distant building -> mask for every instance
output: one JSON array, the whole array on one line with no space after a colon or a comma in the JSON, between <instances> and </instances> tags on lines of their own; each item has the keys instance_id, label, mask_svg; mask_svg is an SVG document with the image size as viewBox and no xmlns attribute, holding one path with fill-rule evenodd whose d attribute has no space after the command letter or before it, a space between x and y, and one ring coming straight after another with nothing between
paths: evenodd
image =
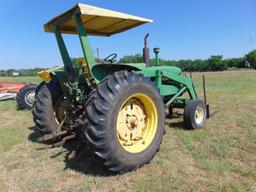
<instances>
[{"instance_id":1,"label":"distant building","mask_svg":"<svg viewBox=\"0 0 256 192\"><path fill-rule=\"evenodd\" d=\"M19 76L19 72L14 72L13 71L12 76Z\"/></svg>"},{"instance_id":2,"label":"distant building","mask_svg":"<svg viewBox=\"0 0 256 192\"><path fill-rule=\"evenodd\" d=\"M247 68L251 68L251 65L246 59L245 64L245 65Z\"/></svg>"}]
</instances>

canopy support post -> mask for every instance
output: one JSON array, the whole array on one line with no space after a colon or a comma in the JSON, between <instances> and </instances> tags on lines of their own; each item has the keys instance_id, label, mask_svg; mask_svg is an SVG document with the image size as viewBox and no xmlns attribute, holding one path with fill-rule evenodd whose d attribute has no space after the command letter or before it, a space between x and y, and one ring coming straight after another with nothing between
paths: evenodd
<instances>
[{"instance_id":1,"label":"canopy support post","mask_svg":"<svg viewBox=\"0 0 256 192\"><path fill-rule=\"evenodd\" d=\"M79 37L81 44L84 56L86 63L88 66L90 73L90 74L93 78L93 75L91 71L92 67L96 64L93 51L91 49L87 34L82 22L80 15L81 14L77 14L73 16L73 19L76 25L77 30L79 34Z\"/></svg>"},{"instance_id":2,"label":"canopy support post","mask_svg":"<svg viewBox=\"0 0 256 192\"><path fill-rule=\"evenodd\" d=\"M55 35L57 42L61 55L64 65L65 71L66 71L68 80L70 80L72 81L74 77L75 73L75 69L73 67L72 62L66 47L65 43L61 34L58 28L56 27L54 31L55 33Z\"/></svg>"}]
</instances>

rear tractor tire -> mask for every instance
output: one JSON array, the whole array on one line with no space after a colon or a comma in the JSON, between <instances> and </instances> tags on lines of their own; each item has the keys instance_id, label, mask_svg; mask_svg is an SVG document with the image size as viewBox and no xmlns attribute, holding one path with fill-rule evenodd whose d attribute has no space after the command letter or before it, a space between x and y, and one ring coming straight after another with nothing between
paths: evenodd
<instances>
[{"instance_id":1,"label":"rear tractor tire","mask_svg":"<svg viewBox=\"0 0 256 192\"><path fill-rule=\"evenodd\" d=\"M192 130L196 129L200 129L204 127L206 120L207 114L206 107L204 102L200 100L194 100L187 103L184 110L184 120L185 128Z\"/></svg>"},{"instance_id":2,"label":"rear tractor tire","mask_svg":"<svg viewBox=\"0 0 256 192\"><path fill-rule=\"evenodd\" d=\"M86 128L85 134L89 149L90 149L97 158L99 158L102 165L110 171L122 173L135 169L145 164L150 162L158 150L160 146L164 132L165 111L162 99L158 91L153 82L141 75L126 71L119 71L105 78L91 93L85 105L86 114L85 118Z\"/></svg>"},{"instance_id":3,"label":"rear tractor tire","mask_svg":"<svg viewBox=\"0 0 256 192\"><path fill-rule=\"evenodd\" d=\"M40 88L37 92L36 99L32 113L33 113L33 116L34 122L36 126L39 130L45 134L51 134L56 132L60 123L64 119L67 103L65 99L64 95L58 82L54 80L53 80L48 83L42 84Z\"/></svg>"},{"instance_id":4,"label":"rear tractor tire","mask_svg":"<svg viewBox=\"0 0 256 192\"><path fill-rule=\"evenodd\" d=\"M35 101L35 94L37 87L37 85L33 84L30 84L26 85L22 88L20 90L17 94L16 97L16 101L20 109L32 109Z\"/></svg>"}]
</instances>

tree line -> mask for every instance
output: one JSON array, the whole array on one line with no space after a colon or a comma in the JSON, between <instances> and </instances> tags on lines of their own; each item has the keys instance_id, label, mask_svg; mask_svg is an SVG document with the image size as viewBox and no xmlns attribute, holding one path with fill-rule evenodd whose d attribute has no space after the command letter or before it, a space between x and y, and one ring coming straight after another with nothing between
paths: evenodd
<instances>
[{"instance_id":1,"label":"tree line","mask_svg":"<svg viewBox=\"0 0 256 192\"><path fill-rule=\"evenodd\" d=\"M214 55L207 59L183 60L170 60L160 59L160 63L161 65L174 66L180 67L182 70L187 71L223 71L228 69L229 68L252 68L256 69L256 49L247 54L243 57L235 58L224 59L223 56L219 55ZM121 63L139 63L143 62L143 56L140 54L136 54L134 55L127 55L123 57L118 61ZM156 63L155 59L150 59L150 64L154 64Z\"/></svg>"},{"instance_id":2,"label":"tree line","mask_svg":"<svg viewBox=\"0 0 256 192\"><path fill-rule=\"evenodd\" d=\"M220 55L214 55L207 59L183 60L170 60L160 59L160 65L175 66L180 67L182 70L187 71L197 71L201 72L206 71L223 71L228 69L229 68L252 68L256 69L256 49L243 56L244 57L234 58L225 59ZM46 70L46 68L34 68L32 69L16 69L0 70L0 76L16 76L13 74L18 73L18 76L37 76L37 73L43 70ZM143 61L143 56L140 54L137 54L133 55L126 55L119 59L118 63L142 63ZM76 63L82 59L80 58L72 58L73 63L77 64ZM154 64L156 63L155 59L150 59L150 64Z\"/></svg>"},{"instance_id":3,"label":"tree line","mask_svg":"<svg viewBox=\"0 0 256 192\"><path fill-rule=\"evenodd\" d=\"M4 70L0 70L0 76L4 77L5 76L36 76L39 74L37 73L43 70L46 70L46 68L34 68L32 69L12 69Z\"/></svg>"}]
</instances>

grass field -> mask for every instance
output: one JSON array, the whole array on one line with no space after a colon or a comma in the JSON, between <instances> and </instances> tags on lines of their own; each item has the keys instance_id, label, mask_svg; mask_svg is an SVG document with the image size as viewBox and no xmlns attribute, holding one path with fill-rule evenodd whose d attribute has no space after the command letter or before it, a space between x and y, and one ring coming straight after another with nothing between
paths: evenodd
<instances>
[{"instance_id":1,"label":"grass field","mask_svg":"<svg viewBox=\"0 0 256 192\"><path fill-rule=\"evenodd\" d=\"M127 192L132 191L144 192L149 191L242 191L256 191L256 71L232 71L228 72L206 73L208 98L212 115L203 130L191 131L182 129L182 116L166 120L166 127L167 132L165 136L159 152L150 164L144 166L138 170L121 175L112 175L105 172L95 161L85 154L80 154L73 160L67 160L67 156L69 147L43 150L35 150L45 145L36 142L37 134L34 130L31 112L17 110L15 101L0 102L0 191L23 191L27 192L44 191L123 191ZM201 73L194 73L193 78L200 97L202 98ZM39 82L39 78L26 78L26 82ZM8 80L25 81L19 78L9 78Z\"/></svg>"}]
</instances>

